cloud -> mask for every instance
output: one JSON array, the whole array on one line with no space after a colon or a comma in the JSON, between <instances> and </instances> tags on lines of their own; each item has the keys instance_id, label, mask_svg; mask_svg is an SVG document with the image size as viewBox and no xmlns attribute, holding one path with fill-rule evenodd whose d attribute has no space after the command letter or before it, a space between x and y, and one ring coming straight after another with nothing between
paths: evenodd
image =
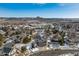
<instances>
[{"instance_id":1,"label":"cloud","mask_svg":"<svg viewBox=\"0 0 79 59\"><path fill-rule=\"evenodd\" d=\"M79 3L59 3L59 6L79 6Z\"/></svg>"},{"instance_id":2,"label":"cloud","mask_svg":"<svg viewBox=\"0 0 79 59\"><path fill-rule=\"evenodd\" d=\"M57 5L62 6L64 6L68 4L61 3Z\"/></svg>"},{"instance_id":3,"label":"cloud","mask_svg":"<svg viewBox=\"0 0 79 59\"><path fill-rule=\"evenodd\" d=\"M47 3L34 3L32 4L42 6L46 4Z\"/></svg>"},{"instance_id":4,"label":"cloud","mask_svg":"<svg viewBox=\"0 0 79 59\"><path fill-rule=\"evenodd\" d=\"M34 3L37 4L42 4L43 5L47 3Z\"/></svg>"}]
</instances>

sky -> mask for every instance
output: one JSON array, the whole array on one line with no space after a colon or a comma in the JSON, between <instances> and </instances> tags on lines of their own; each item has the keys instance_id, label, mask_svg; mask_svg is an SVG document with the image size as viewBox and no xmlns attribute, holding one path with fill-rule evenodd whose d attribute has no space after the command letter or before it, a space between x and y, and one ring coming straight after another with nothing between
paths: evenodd
<instances>
[{"instance_id":1,"label":"sky","mask_svg":"<svg viewBox=\"0 0 79 59\"><path fill-rule=\"evenodd\" d=\"M77 3L0 3L0 17L37 17L38 16L46 18L79 18L79 4Z\"/></svg>"}]
</instances>

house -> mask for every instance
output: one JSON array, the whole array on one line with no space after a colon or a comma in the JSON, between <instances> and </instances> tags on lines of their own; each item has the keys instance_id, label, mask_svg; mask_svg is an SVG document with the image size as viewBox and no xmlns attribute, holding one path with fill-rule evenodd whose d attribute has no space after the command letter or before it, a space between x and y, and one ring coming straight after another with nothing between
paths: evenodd
<instances>
[{"instance_id":1,"label":"house","mask_svg":"<svg viewBox=\"0 0 79 59\"><path fill-rule=\"evenodd\" d=\"M2 30L0 30L0 34L2 34L5 35L3 34L7 33Z\"/></svg>"},{"instance_id":2,"label":"house","mask_svg":"<svg viewBox=\"0 0 79 59\"><path fill-rule=\"evenodd\" d=\"M0 56L3 56L2 49L3 51L3 47L0 47Z\"/></svg>"},{"instance_id":3,"label":"house","mask_svg":"<svg viewBox=\"0 0 79 59\"><path fill-rule=\"evenodd\" d=\"M4 45L2 53L5 55L9 55L9 54L12 50L14 48L12 48L14 44L15 43L9 42L11 43L8 43Z\"/></svg>"},{"instance_id":4,"label":"house","mask_svg":"<svg viewBox=\"0 0 79 59\"><path fill-rule=\"evenodd\" d=\"M57 49L61 46L60 45L58 42L51 42L51 45L50 43L49 48Z\"/></svg>"}]
</instances>

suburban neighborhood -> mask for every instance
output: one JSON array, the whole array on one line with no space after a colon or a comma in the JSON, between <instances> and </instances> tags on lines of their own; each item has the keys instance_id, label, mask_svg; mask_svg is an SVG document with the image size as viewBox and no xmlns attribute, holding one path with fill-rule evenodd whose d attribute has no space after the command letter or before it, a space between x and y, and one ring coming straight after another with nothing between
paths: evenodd
<instances>
[{"instance_id":1,"label":"suburban neighborhood","mask_svg":"<svg viewBox=\"0 0 79 59\"><path fill-rule=\"evenodd\" d=\"M0 18L0 56L30 56L35 55L33 56L37 55L35 56L39 55L38 56L42 55L63 55L67 53L68 56L68 54L71 55L79 55L79 51L78 53L79 49L79 22L78 20L74 21L72 20L74 19L68 19L66 20L68 21L64 21L67 19L56 19L51 20L50 18L49 21L47 17L46 21L43 17L43 19L39 17L35 18L24 18L21 20L22 19L18 20L14 20L16 19L20 19L18 18L12 18L12 20L9 20L9 18ZM57 53L55 54L55 50L57 52L58 52L60 53ZM54 54L53 52L54 50ZM29 19L31 20L28 20ZM61 51L61 54L60 52Z\"/></svg>"}]
</instances>

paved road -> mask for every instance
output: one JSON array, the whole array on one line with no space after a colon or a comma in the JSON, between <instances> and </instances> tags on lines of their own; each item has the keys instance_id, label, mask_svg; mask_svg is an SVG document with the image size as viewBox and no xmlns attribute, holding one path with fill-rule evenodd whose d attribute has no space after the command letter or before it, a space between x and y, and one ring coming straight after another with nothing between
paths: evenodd
<instances>
[{"instance_id":1,"label":"paved road","mask_svg":"<svg viewBox=\"0 0 79 59\"><path fill-rule=\"evenodd\" d=\"M57 56L62 54L71 53L73 54L77 52L78 54L79 52L79 50L50 50L46 51L42 51L35 53L29 56Z\"/></svg>"}]
</instances>

